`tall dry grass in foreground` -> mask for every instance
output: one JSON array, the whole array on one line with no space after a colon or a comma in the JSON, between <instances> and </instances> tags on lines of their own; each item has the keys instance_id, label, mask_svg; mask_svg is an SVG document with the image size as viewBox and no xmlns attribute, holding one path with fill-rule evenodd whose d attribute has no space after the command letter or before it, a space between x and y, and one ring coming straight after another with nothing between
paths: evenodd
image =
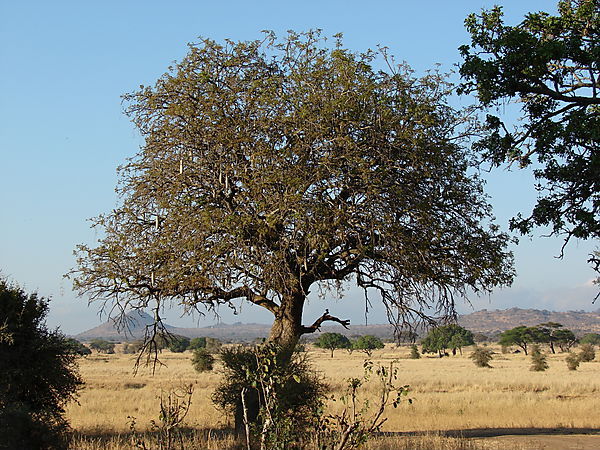
<instances>
[{"instance_id":1,"label":"tall dry grass in foreground","mask_svg":"<svg viewBox=\"0 0 600 450\"><path fill-rule=\"evenodd\" d=\"M491 369L476 368L468 357L470 349L455 357L408 359L409 348L389 346L373 354L372 360L386 364L395 359L400 370L399 384L410 384L413 403L404 402L399 408L390 410L383 430L393 432L462 430L476 428L552 428L556 427L593 428L600 426L597 416L597 400L600 393L600 362L583 363L577 371L568 371L563 354L549 355L550 370L538 373L529 371L530 359L522 354L495 354ZM195 448L235 448L238 444L230 437L217 432L232 426L232 419L211 403L210 396L220 378L218 364L214 372L198 374L192 369L189 352L178 354L164 352L160 358L165 364L153 376L144 368L134 377L132 370L135 359L132 355L94 355L81 360L80 369L87 384L81 393L79 405L71 404L68 409L68 416L74 429L85 436L97 436L97 441L79 439L78 449L89 450L97 448L118 449L133 448L125 434L129 431L130 417L135 417L137 431L149 431L151 419L157 420L159 393L190 382L195 386L192 403L186 422L193 429L214 431L199 431L190 436ZM328 382L334 395L339 396L348 377L361 375L365 354L338 350L331 359L328 351L312 349L308 352L314 364ZM380 449L390 448L400 449L409 438L389 437L370 445ZM434 437L437 441L436 448L476 448L467 440L451 443L448 438ZM365 395L372 398L376 393L374 385L366 390ZM104 439L107 435L114 441L109 445ZM414 439L434 439L430 437L414 437ZM410 448L419 448L415 440ZM338 402L331 405L334 411L338 406Z\"/></svg>"}]
</instances>

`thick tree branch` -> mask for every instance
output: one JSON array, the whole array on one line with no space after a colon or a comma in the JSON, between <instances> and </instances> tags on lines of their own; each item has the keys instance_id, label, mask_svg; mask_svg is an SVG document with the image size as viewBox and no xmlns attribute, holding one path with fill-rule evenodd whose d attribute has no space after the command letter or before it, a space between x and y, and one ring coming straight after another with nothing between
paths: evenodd
<instances>
[{"instance_id":1,"label":"thick tree branch","mask_svg":"<svg viewBox=\"0 0 600 450\"><path fill-rule=\"evenodd\" d=\"M348 325L350 324L350 320L343 320L336 317L330 315L328 309L326 309L324 314L315 321L312 325L308 326L302 326L301 330L301 334L306 334L313 333L319 330L323 322L328 321L333 321L341 324L344 328L348 329Z\"/></svg>"}]
</instances>

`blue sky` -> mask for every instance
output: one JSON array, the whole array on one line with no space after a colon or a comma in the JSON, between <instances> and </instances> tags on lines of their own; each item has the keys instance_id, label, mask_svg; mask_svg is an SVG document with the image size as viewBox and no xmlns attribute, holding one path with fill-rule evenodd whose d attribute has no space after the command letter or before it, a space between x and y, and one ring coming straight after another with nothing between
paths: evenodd
<instances>
[{"instance_id":1,"label":"blue sky","mask_svg":"<svg viewBox=\"0 0 600 450\"><path fill-rule=\"evenodd\" d=\"M53 298L48 323L72 334L99 324L98 305L87 306L85 299L76 299L69 281L61 278L74 264L72 252L77 243L92 243L96 236L86 219L115 208L116 167L136 152L143 142L122 112L120 96L143 85L153 84L172 62L184 57L188 42L197 41L199 36L215 39L251 40L260 37L260 30L269 29L283 35L286 30L323 29L326 35L344 32L346 47L358 51L385 44L398 61L407 61L419 74L439 63L445 72L460 60L457 47L469 41L462 22L469 13L494 4L488 1L372 1L321 1L294 2L114 1L95 2L67 1L0 2L0 154L1 158L0 193L0 271L26 288ZM474 302L474 308L529 307L558 310L597 309L591 302L595 292L589 281L595 276L585 261L593 246L591 242L571 243L563 260L556 259L561 243L558 239L539 239L544 230L537 230L531 239L525 238L514 248L518 275L513 287ZM510 217L520 211L528 211L535 201L531 173L499 170L488 176L487 190L500 225L506 228ZM305 316L308 322L326 307L355 322L364 321L360 294L352 290L336 303L312 299ZM517 23L528 10L555 11L555 2L549 1L503 2L508 23ZM270 317L246 306L238 318L224 311L222 321L267 322ZM180 319L177 309L168 313L169 323L187 325L194 323L191 319ZM369 319L373 323L386 321L383 312L376 307ZM200 321L201 326L212 322L212 317Z\"/></svg>"}]
</instances>

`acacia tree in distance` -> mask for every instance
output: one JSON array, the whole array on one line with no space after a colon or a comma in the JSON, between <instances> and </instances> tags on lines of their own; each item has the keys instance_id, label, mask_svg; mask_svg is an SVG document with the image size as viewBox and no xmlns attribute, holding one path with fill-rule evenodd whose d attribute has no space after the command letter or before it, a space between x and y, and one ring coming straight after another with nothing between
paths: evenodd
<instances>
[{"instance_id":1,"label":"acacia tree in distance","mask_svg":"<svg viewBox=\"0 0 600 450\"><path fill-rule=\"evenodd\" d=\"M484 197L480 179L471 170L471 160L464 145L466 116L446 104L447 85L436 73L415 79L407 68L391 65L388 72L374 70L375 51L357 54L343 48L340 36L328 48L317 31L278 38L268 33L262 41L217 43L208 39L191 46L186 57L151 86L125 96L128 113L144 138L143 149L120 170L120 207L94 220L104 237L94 246L78 246L78 266L73 272L75 290L93 299L104 299L121 309L153 307L158 324L161 305L173 301L186 310L229 304L239 298L271 311L274 319L269 339L291 351L303 334L316 332L324 321L350 323L326 312L307 326L301 321L306 298L313 289L335 291L348 281L380 295L392 322L432 319L427 312L433 308L441 315L454 314L455 300L469 292L484 292L513 281L512 256L506 249L508 238L491 223L491 210Z\"/></svg>"},{"instance_id":2,"label":"acacia tree in distance","mask_svg":"<svg viewBox=\"0 0 600 450\"><path fill-rule=\"evenodd\" d=\"M349 339L345 336L339 333L331 333L327 332L320 335L315 342L314 345L319 348L329 349L331 352L331 357L334 358L334 351L337 349L345 349L350 348L352 344Z\"/></svg>"},{"instance_id":3,"label":"acacia tree in distance","mask_svg":"<svg viewBox=\"0 0 600 450\"><path fill-rule=\"evenodd\" d=\"M371 335L362 335L364 336L359 336L356 340L352 342L352 349L362 351L366 353L368 357L371 357L373 350L379 349L383 349L385 346L383 342L378 337Z\"/></svg>"},{"instance_id":4,"label":"acacia tree in distance","mask_svg":"<svg viewBox=\"0 0 600 450\"><path fill-rule=\"evenodd\" d=\"M491 165L498 166L508 161L525 168L535 162L537 167L533 173L537 180L538 200L529 217L518 216L511 220L511 228L527 234L536 226L549 226L552 234L565 236L564 246L572 238L598 240L600 236L600 12L598 0L563 0L558 3L558 15L553 16L543 12L531 13L517 26L504 25L502 8L498 6L479 15L472 14L464 21L471 38L471 44L460 47L464 61L459 69L465 83L458 89L464 93L477 93L480 104L486 108L505 105L510 100L517 100L524 118L514 127L509 127L496 115L487 115L487 133L477 145ZM589 261L596 272L600 271L600 251L591 253Z\"/></svg>"},{"instance_id":5,"label":"acacia tree in distance","mask_svg":"<svg viewBox=\"0 0 600 450\"><path fill-rule=\"evenodd\" d=\"M531 343L537 343L544 342L544 336L537 327L519 326L502 332L499 339L499 344L503 346L508 346L517 345L524 351L525 355L528 355L528 345Z\"/></svg>"}]
</instances>

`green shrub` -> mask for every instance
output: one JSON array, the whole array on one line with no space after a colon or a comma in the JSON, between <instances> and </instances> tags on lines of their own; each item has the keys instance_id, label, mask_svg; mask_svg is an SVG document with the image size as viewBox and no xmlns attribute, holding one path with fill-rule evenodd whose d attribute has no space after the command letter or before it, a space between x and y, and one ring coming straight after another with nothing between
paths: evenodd
<instances>
[{"instance_id":1,"label":"green shrub","mask_svg":"<svg viewBox=\"0 0 600 450\"><path fill-rule=\"evenodd\" d=\"M190 340L190 342L188 348L192 350L204 348L206 348L207 344L207 340L206 337L198 337Z\"/></svg>"},{"instance_id":2,"label":"green shrub","mask_svg":"<svg viewBox=\"0 0 600 450\"><path fill-rule=\"evenodd\" d=\"M541 352L539 345L536 344L531 346L531 350L530 351L532 364L530 367L530 371L545 371L549 366L546 360L546 355Z\"/></svg>"},{"instance_id":3,"label":"green shrub","mask_svg":"<svg viewBox=\"0 0 600 450\"><path fill-rule=\"evenodd\" d=\"M417 359L421 358L421 354L419 352L418 348L416 344L412 344L411 347L410 359Z\"/></svg>"},{"instance_id":4,"label":"green shrub","mask_svg":"<svg viewBox=\"0 0 600 450\"><path fill-rule=\"evenodd\" d=\"M215 359L213 355L205 349L200 348L193 351L192 362L194 369L198 372L212 371Z\"/></svg>"},{"instance_id":5,"label":"green shrub","mask_svg":"<svg viewBox=\"0 0 600 450\"><path fill-rule=\"evenodd\" d=\"M569 353L565 359L567 366L569 370L573 371L577 370L578 367L580 363L580 359L579 356L574 353Z\"/></svg>"},{"instance_id":6,"label":"green shrub","mask_svg":"<svg viewBox=\"0 0 600 450\"><path fill-rule=\"evenodd\" d=\"M48 312L48 301L35 294L28 295L21 288L9 285L5 280L0 279L0 323L2 327L0 351L0 449L66 449L69 426L64 416L66 403L73 400L82 381L77 372L77 360L79 356L74 345L57 330L49 331L45 323L45 319Z\"/></svg>"},{"instance_id":7,"label":"green shrub","mask_svg":"<svg viewBox=\"0 0 600 450\"><path fill-rule=\"evenodd\" d=\"M188 349L190 343L190 339L184 336L173 336L168 345L168 349L172 352L181 353Z\"/></svg>"},{"instance_id":8,"label":"green shrub","mask_svg":"<svg viewBox=\"0 0 600 450\"><path fill-rule=\"evenodd\" d=\"M265 406L265 399L260 395L256 378L259 371L259 361L267 363L261 365L263 372L267 368L269 379L273 384L275 400L278 413L286 417L286 422L299 433L306 428L314 411L320 404L327 390L327 386L309 363L306 352L294 352L287 364L278 362L276 349L271 343L262 346L248 347L237 346L222 349L219 354L223 367L223 378L212 397L213 402L220 408L233 412L235 416L236 430L243 431L243 411L241 403L242 391L246 392L245 398L249 412L249 420L252 424L257 421L261 407Z\"/></svg>"},{"instance_id":9,"label":"green shrub","mask_svg":"<svg viewBox=\"0 0 600 450\"><path fill-rule=\"evenodd\" d=\"M470 355L469 358L473 360L474 364L478 367L490 368L492 367L489 363L493 358L493 353L491 349L477 346L474 350Z\"/></svg>"},{"instance_id":10,"label":"green shrub","mask_svg":"<svg viewBox=\"0 0 600 450\"><path fill-rule=\"evenodd\" d=\"M591 344L583 344L580 348L579 358L581 362L589 362L594 360L595 358L595 353L594 346Z\"/></svg>"}]
</instances>

